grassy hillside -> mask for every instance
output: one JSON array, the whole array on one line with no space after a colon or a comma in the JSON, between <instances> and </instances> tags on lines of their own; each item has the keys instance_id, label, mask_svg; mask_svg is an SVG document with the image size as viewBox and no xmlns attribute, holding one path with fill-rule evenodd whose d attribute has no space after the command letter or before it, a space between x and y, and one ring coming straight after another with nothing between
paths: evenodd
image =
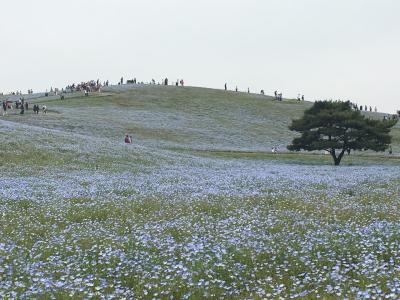
<instances>
[{"instance_id":1,"label":"grassy hillside","mask_svg":"<svg viewBox=\"0 0 400 300\"><path fill-rule=\"evenodd\" d=\"M268 150L275 145L283 149L293 135L288 132L287 127L293 117L298 117L309 104L292 101L277 102L268 97L206 89L165 87L141 87L125 91L86 98L78 98L62 101L48 101L47 105L50 109L50 114L45 118L38 118L32 115L22 117L15 117L11 120L38 126L100 137L118 141L125 132L132 134L141 144L195 149L257 150Z\"/></svg>"},{"instance_id":2,"label":"grassy hillside","mask_svg":"<svg viewBox=\"0 0 400 300\"><path fill-rule=\"evenodd\" d=\"M46 117L29 114L24 116L10 116L6 120L49 129L55 129L65 132L106 139L111 142L118 143L126 132L133 135L137 144L164 149L215 150L255 152L253 151L269 152L274 145L281 151L286 151L286 146L295 135L287 129L292 119L300 117L303 111L312 105L308 102L300 102L292 100L274 101L272 97L199 88L182 88L158 86L141 86L129 89L125 87L114 87L102 94L92 96L88 98L80 97L63 100L35 100L49 107L49 113ZM395 150L399 150L400 140L399 127L393 130Z\"/></svg>"}]
</instances>

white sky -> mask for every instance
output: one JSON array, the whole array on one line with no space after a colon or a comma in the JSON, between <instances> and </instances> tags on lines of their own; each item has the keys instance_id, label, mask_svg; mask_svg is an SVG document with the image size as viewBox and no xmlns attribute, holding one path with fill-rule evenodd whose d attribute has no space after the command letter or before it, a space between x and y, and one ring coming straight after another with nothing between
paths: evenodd
<instances>
[{"instance_id":1,"label":"white sky","mask_svg":"<svg viewBox=\"0 0 400 300\"><path fill-rule=\"evenodd\" d=\"M36 91L97 78L116 83L121 76L147 81L167 77L172 81L182 77L190 85L222 88L226 81L232 90L237 84L240 89L258 92L263 88L270 95L275 90L282 91L284 97L296 97L298 93L305 94L307 100L324 99L349 99L362 104L377 106L380 111L393 112L400 107L400 0L158 0L147 1L129 0L11 0L1 2L0 22L0 91L7 92L32 88Z\"/></svg>"}]
</instances>

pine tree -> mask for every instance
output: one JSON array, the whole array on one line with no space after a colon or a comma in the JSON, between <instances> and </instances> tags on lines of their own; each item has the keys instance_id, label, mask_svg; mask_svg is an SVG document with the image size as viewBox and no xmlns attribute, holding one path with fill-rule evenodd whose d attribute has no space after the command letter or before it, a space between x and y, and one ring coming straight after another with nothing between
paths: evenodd
<instances>
[{"instance_id":1,"label":"pine tree","mask_svg":"<svg viewBox=\"0 0 400 300\"><path fill-rule=\"evenodd\" d=\"M390 129L396 124L397 120L386 120L382 121L367 118L357 110L353 110L350 102L328 101L317 101L310 109L306 110L303 117L293 121L289 129L301 133L300 137L295 138L287 148L292 151L307 150L305 151L324 150L329 152L333 159L335 165L339 165L345 153L354 150L362 151L366 150L381 151L385 151L389 146L391 142Z\"/></svg>"}]
</instances>

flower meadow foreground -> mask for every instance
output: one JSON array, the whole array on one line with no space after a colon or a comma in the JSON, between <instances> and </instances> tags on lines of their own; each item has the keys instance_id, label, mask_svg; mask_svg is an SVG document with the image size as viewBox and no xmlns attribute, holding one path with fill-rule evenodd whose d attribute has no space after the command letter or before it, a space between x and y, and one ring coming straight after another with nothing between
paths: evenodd
<instances>
[{"instance_id":1,"label":"flower meadow foreground","mask_svg":"<svg viewBox=\"0 0 400 300\"><path fill-rule=\"evenodd\" d=\"M129 298L160 299L224 298L309 299L317 298L396 299L400 293L400 262L399 167L379 167L373 166L336 168L327 166L305 166L248 161L229 162L203 159L202 165L184 169L171 166L171 171L153 170L144 175L124 173L118 174L102 174L91 172L64 173L60 171L45 172L39 179L23 175L10 184L11 178L3 175L0 208L1 217L0 256L0 298L35 298L39 297L84 299L88 298L111 299ZM25 193L16 193L21 188Z\"/></svg>"}]
</instances>

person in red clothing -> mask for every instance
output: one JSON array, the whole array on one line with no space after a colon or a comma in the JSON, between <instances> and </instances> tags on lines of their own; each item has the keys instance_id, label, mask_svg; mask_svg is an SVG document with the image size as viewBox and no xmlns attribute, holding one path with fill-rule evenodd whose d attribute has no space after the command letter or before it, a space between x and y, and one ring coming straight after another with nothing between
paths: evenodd
<instances>
[{"instance_id":1,"label":"person in red clothing","mask_svg":"<svg viewBox=\"0 0 400 300\"><path fill-rule=\"evenodd\" d=\"M132 144L132 137L127 134L126 133L125 139L125 143L128 144Z\"/></svg>"}]
</instances>

